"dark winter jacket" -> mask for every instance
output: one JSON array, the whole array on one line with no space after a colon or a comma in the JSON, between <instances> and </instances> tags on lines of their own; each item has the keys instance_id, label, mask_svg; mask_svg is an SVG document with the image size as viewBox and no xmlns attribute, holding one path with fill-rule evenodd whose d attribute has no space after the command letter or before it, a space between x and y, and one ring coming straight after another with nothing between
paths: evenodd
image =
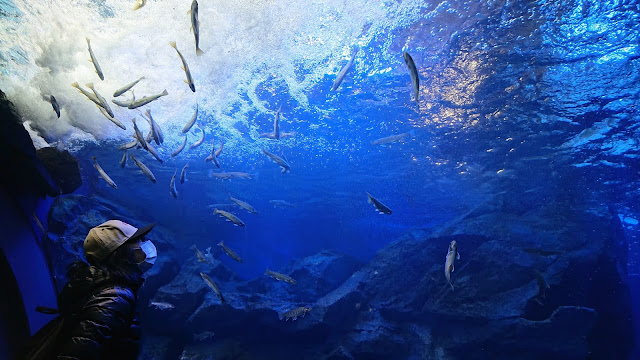
<instances>
[{"instance_id":1,"label":"dark winter jacket","mask_svg":"<svg viewBox=\"0 0 640 360\"><path fill-rule=\"evenodd\" d=\"M135 316L136 300L136 292L144 280L140 273L134 271L130 272L116 271L105 268L90 266L82 261L71 265L68 275L69 280L58 297L58 305L61 313L74 319L61 342L57 356L57 360L86 359L114 359L121 360L136 359L139 351L139 330Z\"/></svg>"}]
</instances>

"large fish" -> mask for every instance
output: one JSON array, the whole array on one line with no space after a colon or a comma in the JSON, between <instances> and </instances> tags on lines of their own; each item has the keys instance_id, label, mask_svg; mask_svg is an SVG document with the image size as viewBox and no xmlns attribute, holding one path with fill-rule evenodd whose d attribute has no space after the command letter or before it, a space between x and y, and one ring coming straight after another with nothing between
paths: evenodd
<instances>
[{"instance_id":1,"label":"large fish","mask_svg":"<svg viewBox=\"0 0 640 360\"><path fill-rule=\"evenodd\" d=\"M203 142L205 138L205 132L204 128L200 128L202 134L201 138L194 143L195 144L190 145L189 149L193 149L201 145Z\"/></svg>"},{"instance_id":2,"label":"large fish","mask_svg":"<svg viewBox=\"0 0 640 360\"><path fill-rule=\"evenodd\" d=\"M281 320L284 319L287 321L291 319L293 321L297 320L298 317L304 317L306 314L312 310L312 308L306 307L299 307L278 315Z\"/></svg>"},{"instance_id":3,"label":"large fish","mask_svg":"<svg viewBox=\"0 0 640 360\"><path fill-rule=\"evenodd\" d=\"M218 286L217 285L208 275L201 272L200 274L203 279L205 282L213 291L220 299L222 303L226 302Z\"/></svg>"},{"instance_id":4,"label":"large fish","mask_svg":"<svg viewBox=\"0 0 640 360\"><path fill-rule=\"evenodd\" d=\"M114 181L113 181L101 167L98 163L96 157L92 155L93 164L99 174L107 183L109 185L116 189L118 188Z\"/></svg>"},{"instance_id":5,"label":"large fish","mask_svg":"<svg viewBox=\"0 0 640 360\"><path fill-rule=\"evenodd\" d=\"M451 273L454 272L454 261L460 259L460 255L457 249L457 243L454 239L449 246L448 252L446 256L445 267L445 276L451 287L453 292L454 288L451 282Z\"/></svg>"},{"instance_id":6,"label":"large fish","mask_svg":"<svg viewBox=\"0 0 640 360\"><path fill-rule=\"evenodd\" d=\"M177 170L176 170L173 175L170 182L170 192L174 199L178 199L178 194L175 185L175 180L177 172Z\"/></svg>"},{"instance_id":7,"label":"large fish","mask_svg":"<svg viewBox=\"0 0 640 360\"><path fill-rule=\"evenodd\" d=\"M199 47L199 40L200 36L199 27L200 23L198 19L198 4L196 0L193 0L192 5L191 3L191 8L188 13L190 15L191 23L191 30L194 32L196 51L196 55L199 56L203 54L203 51Z\"/></svg>"},{"instance_id":8,"label":"large fish","mask_svg":"<svg viewBox=\"0 0 640 360\"><path fill-rule=\"evenodd\" d=\"M270 203L275 207L292 208L296 205L283 200L269 200L269 204Z\"/></svg>"},{"instance_id":9,"label":"large fish","mask_svg":"<svg viewBox=\"0 0 640 360\"><path fill-rule=\"evenodd\" d=\"M117 126L124 130L126 130L126 128L124 124L123 124L118 120L114 117L109 114L103 107L98 107L101 112L106 118L112 122Z\"/></svg>"},{"instance_id":10,"label":"large fish","mask_svg":"<svg viewBox=\"0 0 640 360\"><path fill-rule=\"evenodd\" d=\"M148 145L142 133L137 126L135 119L136 118L132 118L132 122L134 127L134 131L135 137L142 148L146 150L148 149Z\"/></svg>"},{"instance_id":11,"label":"large fish","mask_svg":"<svg viewBox=\"0 0 640 360\"><path fill-rule=\"evenodd\" d=\"M252 206L246 202L243 201L235 198L231 196L229 196L229 199L240 207L251 213L256 214L258 214L257 210Z\"/></svg>"},{"instance_id":12,"label":"large fish","mask_svg":"<svg viewBox=\"0 0 640 360\"><path fill-rule=\"evenodd\" d=\"M171 155L171 157L175 157L176 156L185 148L187 141L187 135L189 134L185 134L184 136L184 140L180 147L174 151Z\"/></svg>"},{"instance_id":13,"label":"large fish","mask_svg":"<svg viewBox=\"0 0 640 360\"><path fill-rule=\"evenodd\" d=\"M404 60L409 69L413 87L415 100L418 105L419 103L419 78L416 66L412 58L406 50L403 54Z\"/></svg>"},{"instance_id":14,"label":"large fish","mask_svg":"<svg viewBox=\"0 0 640 360\"><path fill-rule=\"evenodd\" d=\"M189 166L188 162L182 169L181 172L180 179L180 183L183 185L186 179L186 170Z\"/></svg>"},{"instance_id":15,"label":"large fish","mask_svg":"<svg viewBox=\"0 0 640 360\"><path fill-rule=\"evenodd\" d=\"M154 183L156 183L156 179L155 177L149 168L143 163L137 159L135 158L133 154L130 154L130 157L134 162L150 180Z\"/></svg>"},{"instance_id":16,"label":"large fish","mask_svg":"<svg viewBox=\"0 0 640 360\"><path fill-rule=\"evenodd\" d=\"M405 133L394 135L389 136L377 139L372 142L372 145L382 145L391 143L403 140L405 137L410 136L412 137L415 136L415 130L411 130L411 131Z\"/></svg>"},{"instance_id":17,"label":"large fish","mask_svg":"<svg viewBox=\"0 0 640 360\"><path fill-rule=\"evenodd\" d=\"M358 47L355 47L352 51L350 60L344 66L338 74L332 86L331 90L333 91L337 90L344 78L346 74L353 64L355 59L355 57L359 49Z\"/></svg>"},{"instance_id":18,"label":"large fish","mask_svg":"<svg viewBox=\"0 0 640 360\"><path fill-rule=\"evenodd\" d=\"M93 52L90 44L90 40L89 38L85 38L88 46L88 48L90 55L91 60L90 60L93 64L95 68L95 70L101 80L104 80L104 76L96 58Z\"/></svg>"},{"instance_id":19,"label":"large fish","mask_svg":"<svg viewBox=\"0 0 640 360\"><path fill-rule=\"evenodd\" d=\"M218 214L227 219L227 221L231 221L234 225L242 227L245 227L245 223L236 216L226 211L217 209L214 209L214 215Z\"/></svg>"},{"instance_id":20,"label":"large fish","mask_svg":"<svg viewBox=\"0 0 640 360\"><path fill-rule=\"evenodd\" d=\"M91 89L100 103L100 106L106 110L108 114L112 117L114 117L114 115L108 103L105 98L100 95L96 90L93 85L93 83L89 83L85 85Z\"/></svg>"},{"instance_id":21,"label":"large fish","mask_svg":"<svg viewBox=\"0 0 640 360\"><path fill-rule=\"evenodd\" d=\"M194 245L191 247L194 251L198 262L203 263L210 263L209 259L195 246L197 245Z\"/></svg>"},{"instance_id":22,"label":"large fish","mask_svg":"<svg viewBox=\"0 0 640 360\"><path fill-rule=\"evenodd\" d=\"M171 41L169 44L175 49L179 56L182 62L183 66L182 68L185 72L187 79L186 77L185 83L187 83L192 91L192 92L196 92L194 83L188 66L185 59L184 58L177 48L176 43L175 41Z\"/></svg>"},{"instance_id":23,"label":"large fish","mask_svg":"<svg viewBox=\"0 0 640 360\"><path fill-rule=\"evenodd\" d=\"M128 101L120 101L116 99L112 99L112 102L118 106L127 108L135 102L135 95L132 90L132 99Z\"/></svg>"},{"instance_id":24,"label":"large fish","mask_svg":"<svg viewBox=\"0 0 640 360\"><path fill-rule=\"evenodd\" d=\"M56 113L58 118L60 118L60 109L59 105L56 100L54 96L52 95L50 95L50 102L53 108Z\"/></svg>"},{"instance_id":25,"label":"large fish","mask_svg":"<svg viewBox=\"0 0 640 360\"><path fill-rule=\"evenodd\" d=\"M224 143L221 143L221 145L219 149L217 150L215 149L215 145L212 146L212 150L210 155L205 158L206 163L207 162L212 160L216 167L220 168L220 165L217 159L217 158L221 153L224 146Z\"/></svg>"},{"instance_id":26,"label":"large fish","mask_svg":"<svg viewBox=\"0 0 640 360\"><path fill-rule=\"evenodd\" d=\"M215 173L217 172L210 171L209 173L209 177L214 177L218 179L225 180L229 180L233 178L251 179L252 178L251 174L243 172L221 172Z\"/></svg>"},{"instance_id":27,"label":"large fish","mask_svg":"<svg viewBox=\"0 0 640 360\"><path fill-rule=\"evenodd\" d=\"M146 149L158 162L163 163L163 161L154 147L149 143L147 143L147 149Z\"/></svg>"},{"instance_id":28,"label":"large fish","mask_svg":"<svg viewBox=\"0 0 640 360\"><path fill-rule=\"evenodd\" d=\"M90 100L94 102L96 105L101 106L101 104L99 100L95 95L90 92L87 91L79 86L78 82L75 82L70 85L76 88L84 95Z\"/></svg>"},{"instance_id":29,"label":"large fish","mask_svg":"<svg viewBox=\"0 0 640 360\"><path fill-rule=\"evenodd\" d=\"M282 173L286 173L291 171L290 165L284 156L282 157L278 156L263 149L263 153L273 160L277 164L282 167Z\"/></svg>"},{"instance_id":30,"label":"large fish","mask_svg":"<svg viewBox=\"0 0 640 360\"><path fill-rule=\"evenodd\" d=\"M126 150L131 149L137 146L138 145L138 141L137 139L130 142L122 145L117 149L120 150Z\"/></svg>"},{"instance_id":31,"label":"large fish","mask_svg":"<svg viewBox=\"0 0 640 360\"><path fill-rule=\"evenodd\" d=\"M277 111L274 118L274 129L272 133L263 133L258 136L262 137L277 140L281 138L280 128L279 123L280 120L281 106L280 106Z\"/></svg>"},{"instance_id":32,"label":"large fish","mask_svg":"<svg viewBox=\"0 0 640 360\"><path fill-rule=\"evenodd\" d=\"M196 107L193 115L189 122L186 124L182 130L182 133L187 133L195 123L197 118L198 112L198 105L196 102Z\"/></svg>"},{"instance_id":33,"label":"large fish","mask_svg":"<svg viewBox=\"0 0 640 360\"><path fill-rule=\"evenodd\" d=\"M146 96L142 98L137 100L133 100L129 105L128 108L130 109L134 109L141 106L145 105L163 96L169 95L168 94L166 88L162 93L155 95L150 96Z\"/></svg>"},{"instance_id":34,"label":"large fish","mask_svg":"<svg viewBox=\"0 0 640 360\"><path fill-rule=\"evenodd\" d=\"M150 124L150 127L153 140L155 141L157 145L161 145L164 141L163 134L161 130L161 129L157 123L153 118L151 114L151 110L147 109L147 110L145 114Z\"/></svg>"},{"instance_id":35,"label":"large fish","mask_svg":"<svg viewBox=\"0 0 640 360\"><path fill-rule=\"evenodd\" d=\"M297 284L296 280L284 274L272 271L268 268L266 268L265 273L265 275L269 276L279 281L282 281L290 284L295 285Z\"/></svg>"},{"instance_id":36,"label":"large fish","mask_svg":"<svg viewBox=\"0 0 640 360\"><path fill-rule=\"evenodd\" d=\"M148 0L136 0L136 4L135 4L133 9L134 11L137 10L146 5L147 1Z\"/></svg>"},{"instance_id":37,"label":"large fish","mask_svg":"<svg viewBox=\"0 0 640 360\"><path fill-rule=\"evenodd\" d=\"M117 97L123 94L134 86L145 77L143 76L131 83L126 85L123 87L118 89L114 92L113 97Z\"/></svg>"},{"instance_id":38,"label":"large fish","mask_svg":"<svg viewBox=\"0 0 640 360\"><path fill-rule=\"evenodd\" d=\"M127 151L125 150L122 158L120 162L120 165L123 169L126 165L127 161Z\"/></svg>"},{"instance_id":39,"label":"large fish","mask_svg":"<svg viewBox=\"0 0 640 360\"><path fill-rule=\"evenodd\" d=\"M368 200L369 203L373 203L373 204L377 211L381 214L391 214L392 212L389 208L373 197L367 192Z\"/></svg>"},{"instance_id":40,"label":"large fish","mask_svg":"<svg viewBox=\"0 0 640 360\"><path fill-rule=\"evenodd\" d=\"M226 246L223 241L220 241L217 245L221 247L224 252L230 257L240 263L242 263L242 258L234 251Z\"/></svg>"}]
</instances>

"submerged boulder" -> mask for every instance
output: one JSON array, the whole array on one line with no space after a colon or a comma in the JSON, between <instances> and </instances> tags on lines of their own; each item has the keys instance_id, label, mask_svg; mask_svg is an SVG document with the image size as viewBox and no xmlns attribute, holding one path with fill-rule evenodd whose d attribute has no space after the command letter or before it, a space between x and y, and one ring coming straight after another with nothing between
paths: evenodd
<instances>
[{"instance_id":1,"label":"submerged boulder","mask_svg":"<svg viewBox=\"0 0 640 360\"><path fill-rule=\"evenodd\" d=\"M82 185L82 181L78 164L78 160L66 150L60 150L55 147L46 147L37 150L37 156L44 165L51 177L53 181L57 186L61 194L69 194L73 192Z\"/></svg>"}]
</instances>

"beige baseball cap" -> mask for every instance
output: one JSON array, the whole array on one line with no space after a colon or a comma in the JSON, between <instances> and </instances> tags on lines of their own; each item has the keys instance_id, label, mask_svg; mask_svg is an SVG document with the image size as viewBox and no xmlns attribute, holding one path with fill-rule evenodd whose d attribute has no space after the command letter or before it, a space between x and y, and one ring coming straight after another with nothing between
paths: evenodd
<instances>
[{"instance_id":1,"label":"beige baseball cap","mask_svg":"<svg viewBox=\"0 0 640 360\"><path fill-rule=\"evenodd\" d=\"M120 246L126 242L143 236L150 232L156 224L154 223L138 228L119 220L109 220L91 229L84 241L84 251L86 259L91 263L98 263L104 260L110 254Z\"/></svg>"}]
</instances>

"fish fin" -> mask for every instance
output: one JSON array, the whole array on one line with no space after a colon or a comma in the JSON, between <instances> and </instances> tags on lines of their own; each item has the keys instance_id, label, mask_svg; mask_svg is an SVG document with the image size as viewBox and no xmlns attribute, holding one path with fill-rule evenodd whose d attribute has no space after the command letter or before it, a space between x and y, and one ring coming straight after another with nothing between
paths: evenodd
<instances>
[{"instance_id":1,"label":"fish fin","mask_svg":"<svg viewBox=\"0 0 640 360\"><path fill-rule=\"evenodd\" d=\"M84 85L86 86L91 89L92 89L94 88L93 83L88 83Z\"/></svg>"},{"instance_id":2,"label":"fish fin","mask_svg":"<svg viewBox=\"0 0 640 360\"><path fill-rule=\"evenodd\" d=\"M455 271L455 267L452 263L451 268L451 272L453 273Z\"/></svg>"},{"instance_id":3,"label":"fish fin","mask_svg":"<svg viewBox=\"0 0 640 360\"><path fill-rule=\"evenodd\" d=\"M449 282L449 283L451 287L452 291L454 291L454 288L451 282Z\"/></svg>"},{"instance_id":4,"label":"fish fin","mask_svg":"<svg viewBox=\"0 0 640 360\"><path fill-rule=\"evenodd\" d=\"M160 94L163 96L169 95L168 94L168 93L166 89Z\"/></svg>"},{"instance_id":5,"label":"fish fin","mask_svg":"<svg viewBox=\"0 0 640 360\"><path fill-rule=\"evenodd\" d=\"M191 15L191 12L193 11L189 10L188 9L187 15Z\"/></svg>"},{"instance_id":6,"label":"fish fin","mask_svg":"<svg viewBox=\"0 0 640 360\"><path fill-rule=\"evenodd\" d=\"M90 45L90 39L87 37L85 37L87 44Z\"/></svg>"},{"instance_id":7,"label":"fish fin","mask_svg":"<svg viewBox=\"0 0 640 360\"><path fill-rule=\"evenodd\" d=\"M201 48L196 47L196 55L199 56L203 55L204 53L205 52L200 49Z\"/></svg>"},{"instance_id":8,"label":"fish fin","mask_svg":"<svg viewBox=\"0 0 640 360\"><path fill-rule=\"evenodd\" d=\"M169 44L171 46L175 49L177 50L176 42L174 41L170 41Z\"/></svg>"},{"instance_id":9,"label":"fish fin","mask_svg":"<svg viewBox=\"0 0 640 360\"><path fill-rule=\"evenodd\" d=\"M456 259L459 260L460 258L460 254L458 251L457 254Z\"/></svg>"}]
</instances>

